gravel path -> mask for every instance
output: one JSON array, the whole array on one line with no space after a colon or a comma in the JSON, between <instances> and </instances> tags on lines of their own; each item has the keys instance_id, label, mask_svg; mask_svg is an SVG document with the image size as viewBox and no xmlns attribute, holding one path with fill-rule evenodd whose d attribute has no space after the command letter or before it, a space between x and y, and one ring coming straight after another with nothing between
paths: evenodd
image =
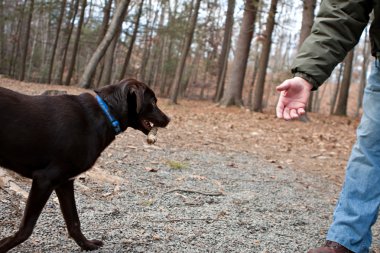
<instances>
[{"instance_id":1,"label":"gravel path","mask_svg":"<svg viewBox=\"0 0 380 253\"><path fill-rule=\"evenodd\" d=\"M105 244L100 250L93 252L250 252L267 253L282 252L286 253L305 252L311 247L319 245L323 242L340 188L321 176L317 177L269 162L249 153L189 150L167 146L162 147L158 146L149 147L142 144L141 136L133 137L130 134L119 138L110 148L106 150L96 164L97 169L124 180L114 183L84 175L78 179L76 195L83 229L86 236L103 240ZM41 252L80 252L79 247L68 237L58 205L53 196L45 208L30 239L10 252L12 253ZM17 229L25 202L19 197L0 188L0 239L11 234ZM27 190L30 182L23 181L19 184ZM375 228L375 240L379 238L379 229ZM159 170L154 173L148 170Z\"/></svg>"}]
</instances>

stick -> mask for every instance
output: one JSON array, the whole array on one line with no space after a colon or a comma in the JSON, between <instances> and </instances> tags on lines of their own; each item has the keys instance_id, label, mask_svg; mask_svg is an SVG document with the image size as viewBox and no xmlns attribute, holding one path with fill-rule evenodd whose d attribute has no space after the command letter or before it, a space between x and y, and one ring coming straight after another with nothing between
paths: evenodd
<instances>
[{"instance_id":1,"label":"stick","mask_svg":"<svg viewBox=\"0 0 380 253\"><path fill-rule=\"evenodd\" d=\"M150 131L147 137L147 143L150 144L154 144L156 142L157 138L157 133L158 129L157 127L153 127Z\"/></svg>"},{"instance_id":2,"label":"stick","mask_svg":"<svg viewBox=\"0 0 380 253\"><path fill-rule=\"evenodd\" d=\"M169 193L175 192L179 192L192 193L204 195L209 196L222 196L225 194L221 192L202 192L193 190L181 189L174 189L164 193L163 195L165 195Z\"/></svg>"}]
</instances>

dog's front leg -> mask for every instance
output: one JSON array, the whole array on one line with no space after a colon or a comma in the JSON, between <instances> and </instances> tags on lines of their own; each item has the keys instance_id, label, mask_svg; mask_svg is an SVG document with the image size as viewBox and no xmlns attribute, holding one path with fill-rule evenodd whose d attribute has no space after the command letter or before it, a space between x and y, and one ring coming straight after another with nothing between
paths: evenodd
<instances>
[{"instance_id":1,"label":"dog's front leg","mask_svg":"<svg viewBox=\"0 0 380 253\"><path fill-rule=\"evenodd\" d=\"M69 235L70 235L83 250L95 250L99 248L103 245L102 241L96 240L90 240L86 239L84 235L82 234L80 226L80 222L75 202L74 190L74 186L73 184L74 180L71 180L61 185L55 190L59 200L61 208L67 227Z\"/></svg>"},{"instance_id":2,"label":"dog's front leg","mask_svg":"<svg viewBox=\"0 0 380 253\"><path fill-rule=\"evenodd\" d=\"M42 210L51 194L53 190L53 185L44 178L35 177L33 180L31 189L28 198L26 206L22 220L18 231L12 236L5 238L0 241L0 253L4 253L18 245L28 239L32 233L35 225Z\"/></svg>"}]
</instances>

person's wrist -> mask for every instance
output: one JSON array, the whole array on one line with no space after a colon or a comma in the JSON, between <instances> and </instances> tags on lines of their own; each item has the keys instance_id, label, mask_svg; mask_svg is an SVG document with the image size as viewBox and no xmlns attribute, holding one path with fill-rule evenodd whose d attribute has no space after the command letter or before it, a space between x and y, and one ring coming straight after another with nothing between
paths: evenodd
<instances>
[{"instance_id":1,"label":"person's wrist","mask_svg":"<svg viewBox=\"0 0 380 253\"><path fill-rule=\"evenodd\" d=\"M310 91L313 89L313 85L306 80L301 77L296 77L298 76L294 77L294 79L298 80L304 87Z\"/></svg>"},{"instance_id":2,"label":"person's wrist","mask_svg":"<svg viewBox=\"0 0 380 253\"><path fill-rule=\"evenodd\" d=\"M310 91L311 90L315 90L318 89L319 86L317 82L314 78L307 74L302 72L296 72L295 74L294 72L294 77L300 78L304 80L304 82L308 84L307 87L311 87Z\"/></svg>"}]
</instances>

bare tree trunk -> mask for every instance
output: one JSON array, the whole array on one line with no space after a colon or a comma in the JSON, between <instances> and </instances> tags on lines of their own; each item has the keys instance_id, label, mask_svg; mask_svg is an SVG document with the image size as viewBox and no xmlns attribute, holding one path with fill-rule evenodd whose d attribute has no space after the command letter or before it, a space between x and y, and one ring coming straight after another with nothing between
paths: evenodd
<instances>
[{"instance_id":1,"label":"bare tree trunk","mask_svg":"<svg viewBox=\"0 0 380 253\"><path fill-rule=\"evenodd\" d=\"M57 22L57 28L53 45L52 52L49 63L48 78L47 82L50 84L53 70L53 68L58 42L60 32L65 11L66 7L66 0L63 0L61 4L61 6L60 15Z\"/></svg>"},{"instance_id":2,"label":"bare tree trunk","mask_svg":"<svg viewBox=\"0 0 380 253\"><path fill-rule=\"evenodd\" d=\"M118 28L123 21L125 17L126 13L130 0L121 0L117 7L116 11L112 19L111 23L107 32L102 41L97 48L86 67L80 81L80 86L84 88L89 88L91 85L91 81L96 70L96 66L104 55L110 43L117 32Z\"/></svg>"},{"instance_id":3,"label":"bare tree trunk","mask_svg":"<svg viewBox=\"0 0 380 253\"><path fill-rule=\"evenodd\" d=\"M159 42L157 43L152 43L154 44L153 49L153 56L151 62L151 69L148 81L148 85L152 88L155 89L158 83L159 74L160 68L160 64L162 63L163 53L163 46L165 38L164 34L163 33L164 27L164 23L166 16L166 4L164 0L162 3L161 1L161 12L159 21L157 29L157 35L155 36L155 40Z\"/></svg>"},{"instance_id":4,"label":"bare tree trunk","mask_svg":"<svg viewBox=\"0 0 380 253\"><path fill-rule=\"evenodd\" d=\"M300 48L304 41L309 35L311 33L311 29L314 22L314 18L315 16L314 14L316 6L316 0L304 0L303 3L303 13L301 29L299 42L298 46L298 50ZM309 112L313 111L313 108L314 92L312 92L309 98L308 102L307 111Z\"/></svg>"},{"instance_id":5,"label":"bare tree trunk","mask_svg":"<svg viewBox=\"0 0 380 253\"><path fill-rule=\"evenodd\" d=\"M125 77L128 67L132 53L135 42L137 35L141 17L142 13L144 0L141 0L139 7L138 13L136 15L135 24L133 32L128 49L121 71L119 75L119 80L121 80Z\"/></svg>"},{"instance_id":6,"label":"bare tree trunk","mask_svg":"<svg viewBox=\"0 0 380 253\"><path fill-rule=\"evenodd\" d=\"M225 25L224 30L224 34L221 52L219 59L218 66L218 71L217 84L216 93L214 98L214 102L219 102L223 95L224 86L225 82L225 78L228 64L228 57L230 49L232 33L234 20L233 19L233 15L235 7L235 0L228 0L228 5L227 9Z\"/></svg>"},{"instance_id":7,"label":"bare tree trunk","mask_svg":"<svg viewBox=\"0 0 380 253\"><path fill-rule=\"evenodd\" d=\"M298 48L300 48L306 38L310 35L312 26L314 22L314 18L315 16L314 14L316 6L316 0L303 0L303 4L302 23L301 27L300 38L298 44Z\"/></svg>"},{"instance_id":8,"label":"bare tree trunk","mask_svg":"<svg viewBox=\"0 0 380 253\"><path fill-rule=\"evenodd\" d=\"M345 116L347 115L347 106L349 90L351 81L352 67L354 54L354 50L351 50L347 55L344 61L345 62L344 67L343 78L339 93L337 105L334 115Z\"/></svg>"},{"instance_id":9,"label":"bare tree trunk","mask_svg":"<svg viewBox=\"0 0 380 253\"><path fill-rule=\"evenodd\" d=\"M170 94L172 94L173 82L174 82L175 74L174 72L174 77L171 75L173 75L172 71L173 72L171 68L167 68L165 72L165 90L164 95L170 98ZM177 65L178 60L180 57L180 53L177 51L173 50L173 49L171 46L174 44L172 40L171 40L169 44L170 46L168 52L168 61L171 62L175 62L177 67L176 66L176 70L178 67L178 63ZM182 45L182 49L183 48L183 44L181 44L180 49ZM169 101L169 104L173 102ZM179 86L178 89L179 91Z\"/></svg>"},{"instance_id":10,"label":"bare tree trunk","mask_svg":"<svg viewBox=\"0 0 380 253\"><path fill-rule=\"evenodd\" d=\"M330 114L332 115L334 112L338 95L339 89L341 82L343 70L343 63L341 63L339 67L337 82L336 86L330 98Z\"/></svg>"},{"instance_id":11,"label":"bare tree trunk","mask_svg":"<svg viewBox=\"0 0 380 253\"><path fill-rule=\"evenodd\" d=\"M256 112L262 112L262 104L265 84L265 80L267 71L268 63L270 52L272 41L272 35L275 23L275 17L278 0L271 0L271 4L267 20L265 35L266 37L263 46L262 53L260 57L260 60L257 80L254 91L254 98L253 103L252 110Z\"/></svg>"},{"instance_id":12,"label":"bare tree trunk","mask_svg":"<svg viewBox=\"0 0 380 253\"><path fill-rule=\"evenodd\" d=\"M201 59L205 53L203 50L204 44L201 43L200 42L195 50L195 54L194 58L191 63L187 69L189 73L186 78L186 82L184 85L180 85L179 92L179 96L182 97L186 97L186 91L191 84L195 82L198 75L198 72L201 64L200 63ZM206 72L208 67L207 66L205 70ZM204 76L205 78L206 73L205 71Z\"/></svg>"},{"instance_id":13,"label":"bare tree trunk","mask_svg":"<svg viewBox=\"0 0 380 253\"><path fill-rule=\"evenodd\" d=\"M199 97L200 99L204 99L205 88L206 88L208 81L208 72L212 56L209 52L208 55L206 58L206 64L203 77L201 89Z\"/></svg>"},{"instance_id":14,"label":"bare tree trunk","mask_svg":"<svg viewBox=\"0 0 380 253\"><path fill-rule=\"evenodd\" d=\"M367 28L365 31L365 39L363 47L362 57L363 57L361 73L360 77L359 90L357 100L357 106L355 116L358 117L359 115L360 110L362 106L362 102L364 93L364 91L366 84L367 76L367 72L369 57L368 58L369 53L368 41L368 37Z\"/></svg>"},{"instance_id":15,"label":"bare tree trunk","mask_svg":"<svg viewBox=\"0 0 380 253\"><path fill-rule=\"evenodd\" d=\"M33 59L35 55L36 47L37 40L40 40L39 35L40 31L36 31L34 34L31 44L30 53L28 64L26 64L28 70L25 70L27 76L29 80L34 80L32 76L32 73ZM37 20L35 23L35 24L38 28L40 25L43 10L41 9L43 8L39 8L39 13L37 14L38 18L36 18Z\"/></svg>"},{"instance_id":16,"label":"bare tree trunk","mask_svg":"<svg viewBox=\"0 0 380 253\"><path fill-rule=\"evenodd\" d=\"M31 0L30 3L29 11L28 16L26 27L25 36L23 42L22 48L23 48L21 59L21 69L20 76L19 80L22 81L25 79L26 63L27 56L29 43L30 33L30 29L33 15L34 7L34 0Z\"/></svg>"},{"instance_id":17,"label":"bare tree trunk","mask_svg":"<svg viewBox=\"0 0 380 253\"><path fill-rule=\"evenodd\" d=\"M179 55L179 52L174 50L174 41L173 36L174 38L176 32L171 29L171 26L167 26L166 30L167 46L165 49L165 56L164 65L162 66L162 70L161 74L162 78L162 82L160 86L160 95L168 97L170 93L171 85L173 82L175 74L170 67L171 63L175 61L174 58L176 58L175 54ZM178 5L179 0L174 0L174 6L175 7L171 8L171 4L168 4L168 20L169 24L174 24L174 23L178 17ZM194 0L192 0L191 6L193 6Z\"/></svg>"},{"instance_id":18,"label":"bare tree trunk","mask_svg":"<svg viewBox=\"0 0 380 253\"><path fill-rule=\"evenodd\" d=\"M170 102L176 104L179 92L179 88L185 66L187 56L189 52L192 42L197 21L199 12L200 4L201 0L196 0L194 11L192 16L190 20L190 27L188 32L183 50L181 54L181 56L179 64L176 70L176 72L172 86L172 90L170 98Z\"/></svg>"},{"instance_id":19,"label":"bare tree trunk","mask_svg":"<svg viewBox=\"0 0 380 253\"><path fill-rule=\"evenodd\" d=\"M12 37L16 39L14 39L14 43L12 43L12 50L8 73L9 76L15 77L15 66L17 62L21 37L21 28L24 21L24 14L27 1L24 1L24 3L20 12L20 16L17 20L15 29L11 29L15 31L12 35ZM19 7L19 5L17 1L16 3L16 9L20 8Z\"/></svg>"},{"instance_id":20,"label":"bare tree trunk","mask_svg":"<svg viewBox=\"0 0 380 253\"><path fill-rule=\"evenodd\" d=\"M98 82L98 87L104 86L110 84L111 84L111 80L113 67L115 50L116 50L120 35L123 22L121 22L118 27L115 35L107 49L103 61L104 59L104 66L102 71L102 75L99 84ZM126 8L125 13L128 12ZM124 16L127 14L123 14Z\"/></svg>"},{"instance_id":21,"label":"bare tree trunk","mask_svg":"<svg viewBox=\"0 0 380 253\"><path fill-rule=\"evenodd\" d=\"M69 46L75 21L76 16L78 11L79 4L79 0L75 0L75 1L74 5L71 5L70 9L69 18L68 18L65 30L66 36L66 40L64 46L63 44L62 53L62 58L60 68L58 74L58 83L61 85L63 82L63 77L65 70L66 60Z\"/></svg>"},{"instance_id":22,"label":"bare tree trunk","mask_svg":"<svg viewBox=\"0 0 380 253\"><path fill-rule=\"evenodd\" d=\"M154 71L151 82L153 89L156 89L159 82L161 78L160 74L161 68L161 64L163 64L164 51L165 37L162 40L160 35L160 40L158 48L156 48L156 53L155 51L156 58L153 64L154 64L153 69L154 67Z\"/></svg>"},{"instance_id":23,"label":"bare tree trunk","mask_svg":"<svg viewBox=\"0 0 380 253\"><path fill-rule=\"evenodd\" d=\"M231 76L231 80L228 82L224 92L223 97L220 102L220 106L228 106L232 105L243 106L242 96L242 92L243 88L245 75L252 37L253 37L254 27L259 1L260 0L246 0L242 23L239 35L237 42L237 46L236 53L233 63Z\"/></svg>"},{"instance_id":24,"label":"bare tree trunk","mask_svg":"<svg viewBox=\"0 0 380 253\"><path fill-rule=\"evenodd\" d=\"M81 33L82 27L83 26L85 10L87 5L87 0L82 0L82 3L80 17L77 29L76 37L74 43L74 47L73 49L71 61L69 65L68 73L66 78L65 85L69 86L74 72L75 63L76 61L76 57L78 53L78 50Z\"/></svg>"},{"instance_id":25,"label":"bare tree trunk","mask_svg":"<svg viewBox=\"0 0 380 253\"><path fill-rule=\"evenodd\" d=\"M162 52L162 57L160 65L159 73L160 79L159 92L160 96L163 96L165 92L166 80L165 63L164 65L165 59L167 59L169 56L169 47L167 47L168 41L168 35L165 35L163 43ZM169 44L170 46L170 43Z\"/></svg>"},{"instance_id":26,"label":"bare tree trunk","mask_svg":"<svg viewBox=\"0 0 380 253\"><path fill-rule=\"evenodd\" d=\"M221 77L220 81L217 84L217 89L216 93L215 102L220 102L220 101L224 95L225 86L227 73L228 69L228 65L229 61L227 56L223 63ZM230 51L231 47L231 41L229 41L228 47L228 51Z\"/></svg>"},{"instance_id":27,"label":"bare tree trunk","mask_svg":"<svg viewBox=\"0 0 380 253\"><path fill-rule=\"evenodd\" d=\"M152 42L154 27L155 27L158 15L158 14L157 10L153 15L154 15L153 20L151 23L151 25L147 25L146 27L145 42L144 49L141 66L140 71L140 79L145 83L149 84L149 78L147 78L147 77L152 69L150 67L149 69L149 64L151 56ZM149 32L148 27L151 26L151 28ZM151 15L148 19L152 19ZM149 5L148 8L152 8Z\"/></svg>"},{"instance_id":28,"label":"bare tree trunk","mask_svg":"<svg viewBox=\"0 0 380 253\"><path fill-rule=\"evenodd\" d=\"M47 78L49 67L50 53L48 52L52 51L52 46L51 48L50 43L52 35L52 22L53 16L55 17L53 9L54 9L55 4L51 1L51 2L47 3L48 9L48 15L43 18L43 23L47 24L47 28L45 32L42 28L41 31L41 39L43 44L41 50L43 51L42 56L42 60L40 64L40 68L38 82L43 83L47 83L48 76Z\"/></svg>"},{"instance_id":29,"label":"bare tree trunk","mask_svg":"<svg viewBox=\"0 0 380 253\"><path fill-rule=\"evenodd\" d=\"M110 0L105 3L104 9L103 7L103 18L99 36L98 36L96 45L99 46L107 31L110 18L111 14L111 11L113 0ZM92 84L93 87L99 87L101 81L102 75L104 68L104 58L102 58L98 64L95 72Z\"/></svg>"},{"instance_id":30,"label":"bare tree trunk","mask_svg":"<svg viewBox=\"0 0 380 253\"><path fill-rule=\"evenodd\" d=\"M101 27L99 35L97 39L97 45L99 45L103 39L106 33L108 28L108 24L110 19L112 4L113 0L108 0L105 4L104 8L103 9L103 18Z\"/></svg>"},{"instance_id":31,"label":"bare tree trunk","mask_svg":"<svg viewBox=\"0 0 380 253\"><path fill-rule=\"evenodd\" d=\"M250 86L248 94L248 107L251 107L252 105L253 90L257 75L259 64L260 57L259 50L260 43L257 40L255 47L255 59L253 72L252 76L252 80Z\"/></svg>"},{"instance_id":32,"label":"bare tree trunk","mask_svg":"<svg viewBox=\"0 0 380 253\"><path fill-rule=\"evenodd\" d=\"M193 61L193 66L187 86L187 93L185 90L183 94L189 96L191 92L191 88L193 87L195 83L197 83L199 69L200 67L200 63L201 57L203 53L202 45L199 45L199 49L198 49L194 60Z\"/></svg>"},{"instance_id":33,"label":"bare tree trunk","mask_svg":"<svg viewBox=\"0 0 380 253\"><path fill-rule=\"evenodd\" d=\"M93 19L93 9L94 7L93 0L90 0L88 4L89 8L88 7L88 12L87 19L85 20L83 25L84 25L85 28L88 25L89 21Z\"/></svg>"},{"instance_id":34,"label":"bare tree trunk","mask_svg":"<svg viewBox=\"0 0 380 253\"><path fill-rule=\"evenodd\" d=\"M111 84L111 78L113 66L115 49L120 35L120 29L118 29L108 48L104 57L104 68L102 72L101 80L98 85L98 87L101 87L106 85Z\"/></svg>"}]
</instances>

